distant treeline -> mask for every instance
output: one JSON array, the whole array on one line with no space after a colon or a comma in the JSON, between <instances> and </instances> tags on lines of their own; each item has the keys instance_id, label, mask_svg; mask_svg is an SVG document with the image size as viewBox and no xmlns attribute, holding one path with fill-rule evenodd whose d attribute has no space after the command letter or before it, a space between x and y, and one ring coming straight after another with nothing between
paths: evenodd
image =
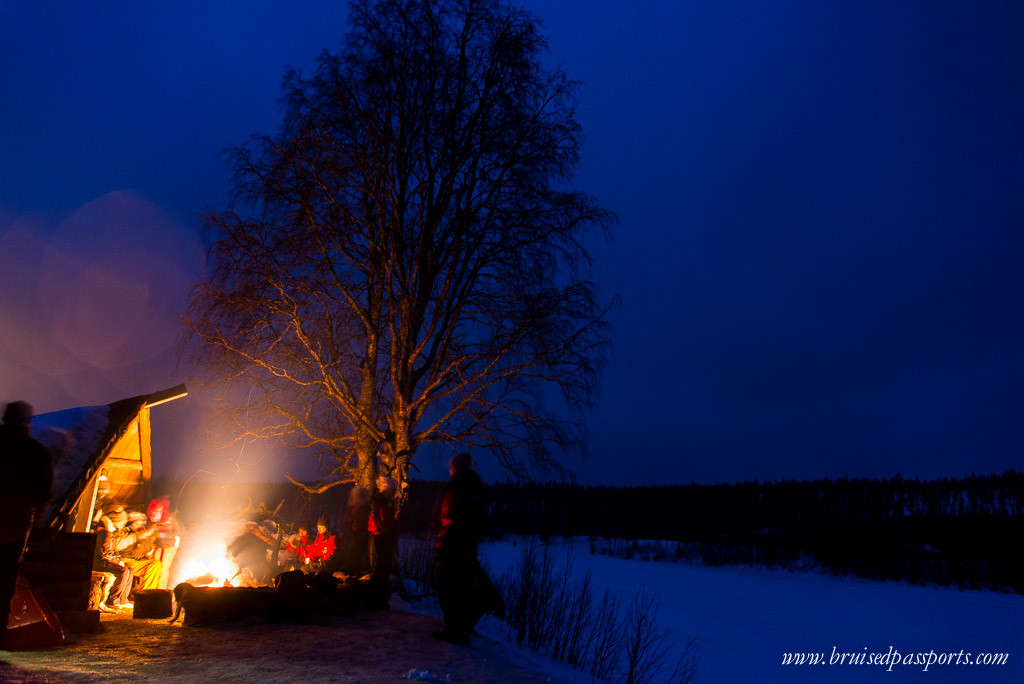
<instances>
[{"instance_id":1,"label":"distant treeline","mask_svg":"<svg viewBox=\"0 0 1024 684\"><path fill-rule=\"evenodd\" d=\"M489 526L492 535L520 534L637 540L677 541L675 555L713 565L742 563L790 567L812 562L837 573L975 588L1003 588L1024 591L1024 474L1010 471L1002 475L924 481L905 479L852 479L648 487L589 487L555 484L494 484L487 488L491 504ZM432 502L438 483L417 483L406 511L410 523L424 518L426 512L416 502Z\"/></svg>"},{"instance_id":2,"label":"distant treeline","mask_svg":"<svg viewBox=\"0 0 1024 684\"><path fill-rule=\"evenodd\" d=\"M561 484L491 484L485 488L490 510L488 528L493 537L511 534L635 540L664 540L675 543L674 557L715 565L740 563L792 567L814 563L837 573L975 588L1004 588L1024 592L1024 474L1011 471L1003 474L928 481L913 479L841 479L647 487L589 487ZM249 489L253 501L265 500L271 509L283 500L281 518L294 521L328 514L337 527L341 524L349 487L338 487L316 496L297 492L295 486L267 483ZM431 533L435 505L445 483L412 480L400 518L403 532L419 535ZM172 494L170 481L157 488Z\"/></svg>"}]
</instances>

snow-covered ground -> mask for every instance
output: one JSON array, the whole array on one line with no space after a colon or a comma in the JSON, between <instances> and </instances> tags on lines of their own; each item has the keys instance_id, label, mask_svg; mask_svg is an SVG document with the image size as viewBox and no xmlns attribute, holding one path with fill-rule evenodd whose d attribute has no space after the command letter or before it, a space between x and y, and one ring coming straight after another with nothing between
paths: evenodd
<instances>
[{"instance_id":1,"label":"snow-covered ground","mask_svg":"<svg viewBox=\"0 0 1024 684\"><path fill-rule=\"evenodd\" d=\"M835 577L820 574L737 567L712 568L682 563L629 560L590 555L585 542L569 546L554 541L551 548L561 554L572 554L578 572L590 567L596 589L606 586L628 596L640 585L661 598L659 621L675 634L680 648L690 634L697 638L701 682L981 682L1024 682L1024 596ZM924 664L851 665L829 664L835 652L853 654L865 662L873 654L890 655L890 647L903 658L954 653L973 660L980 654L1010 654L1005 665L956 665ZM480 553L495 575L513 562L523 546L510 541L483 544ZM822 654L824 664L782 665L786 653Z\"/></svg>"},{"instance_id":2,"label":"snow-covered ground","mask_svg":"<svg viewBox=\"0 0 1024 684\"><path fill-rule=\"evenodd\" d=\"M168 623L167 619L132 619L130 612L102 616L103 630L95 634L71 634L66 643L50 649L10 652L0 650L0 682L19 684L50 684L69 682L79 684L183 684L225 682L252 684L302 682L360 684L409 680L451 682L459 684L574 684L586 680L560 678L560 667L509 645L505 639L494 639L482 634L463 647L436 641L430 633L442 624L434 612L409 608L395 596L390 611L362 612L346 617L321 616L308 624L277 624L254 620L203 628Z\"/></svg>"},{"instance_id":3,"label":"snow-covered ground","mask_svg":"<svg viewBox=\"0 0 1024 684\"><path fill-rule=\"evenodd\" d=\"M587 544L576 544L572 552L578 571L590 567L596 589L607 586L628 596L638 584L661 598L660 619L683 643L690 634L697 638L700 662L698 682L1024 682L1024 596L875 582L814 574L735 567L717 568L590 556ZM389 611L318 620L308 625L243 624L203 629L168 625L166 620L133 620L125 616L104 616L105 632L76 636L56 649L0 654L0 681L30 682L299 681L369 682L407 680L428 671L432 680L459 682L547 682L588 683L591 678L510 644L498 620L486 615L468 647L436 642L429 634L441 624L435 598L405 603L394 595ZM938 665L894 665L781 665L785 653L822 653L827 664L834 646L840 653L888 653L890 646L903 656L921 653L1008 653L1006 666ZM507 542L483 544L481 552L495 574L511 563L523 546ZM571 553L563 544L551 545L557 554Z\"/></svg>"}]
</instances>

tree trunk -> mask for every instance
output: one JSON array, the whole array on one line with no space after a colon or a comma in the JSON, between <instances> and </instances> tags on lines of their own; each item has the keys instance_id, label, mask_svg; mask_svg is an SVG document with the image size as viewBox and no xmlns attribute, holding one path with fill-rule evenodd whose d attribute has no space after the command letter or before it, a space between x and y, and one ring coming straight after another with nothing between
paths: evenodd
<instances>
[{"instance_id":1,"label":"tree trunk","mask_svg":"<svg viewBox=\"0 0 1024 684\"><path fill-rule=\"evenodd\" d=\"M408 485L408 473L412 458L415 452L415 448L409 438L405 423L402 420L402 428L395 433L395 461L392 475L398 482L398 487L395 498L396 511L400 511L406 499L406 489Z\"/></svg>"}]
</instances>

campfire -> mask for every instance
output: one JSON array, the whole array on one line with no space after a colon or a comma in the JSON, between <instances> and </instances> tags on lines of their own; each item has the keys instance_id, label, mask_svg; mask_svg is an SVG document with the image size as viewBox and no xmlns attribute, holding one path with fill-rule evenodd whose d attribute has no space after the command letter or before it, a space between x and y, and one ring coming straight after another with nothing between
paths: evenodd
<instances>
[{"instance_id":1,"label":"campfire","mask_svg":"<svg viewBox=\"0 0 1024 684\"><path fill-rule=\"evenodd\" d=\"M268 585L268 572L275 556L271 553L281 541L276 529L269 532L256 523L227 520L210 520L189 531L174 566L171 588L184 581L196 586L235 587Z\"/></svg>"},{"instance_id":2,"label":"campfire","mask_svg":"<svg viewBox=\"0 0 1024 684\"><path fill-rule=\"evenodd\" d=\"M240 586L244 580L238 565L229 559L226 544L220 543L213 546L212 550L195 553L184 562L180 574L181 581L187 581L195 586Z\"/></svg>"}]
</instances>

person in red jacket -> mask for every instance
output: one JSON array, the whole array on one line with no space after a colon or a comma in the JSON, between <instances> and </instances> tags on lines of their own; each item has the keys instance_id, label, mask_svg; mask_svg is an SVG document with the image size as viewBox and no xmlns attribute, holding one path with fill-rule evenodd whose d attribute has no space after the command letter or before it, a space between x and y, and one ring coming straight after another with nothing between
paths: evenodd
<instances>
[{"instance_id":1,"label":"person in red jacket","mask_svg":"<svg viewBox=\"0 0 1024 684\"><path fill-rule=\"evenodd\" d=\"M317 535L313 542L309 545L310 553L312 559L310 566L317 571L323 570L330 562L334 556L336 549L336 535L329 526L329 521L326 516L322 516L317 522Z\"/></svg>"},{"instance_id":2,"label":"person in red jacket","mask_svg":"<svg viewBox=\"0 0 1024 684\"><path fill-rule=\"evenodd\" d=\"M309 533L306 525L300 525L296 533L286 545L285 550L293 555L296 568L292 569L302 569L308 566L313 562L315 549L311 549L309 541Z\"/></svg>"}]
</instances>

